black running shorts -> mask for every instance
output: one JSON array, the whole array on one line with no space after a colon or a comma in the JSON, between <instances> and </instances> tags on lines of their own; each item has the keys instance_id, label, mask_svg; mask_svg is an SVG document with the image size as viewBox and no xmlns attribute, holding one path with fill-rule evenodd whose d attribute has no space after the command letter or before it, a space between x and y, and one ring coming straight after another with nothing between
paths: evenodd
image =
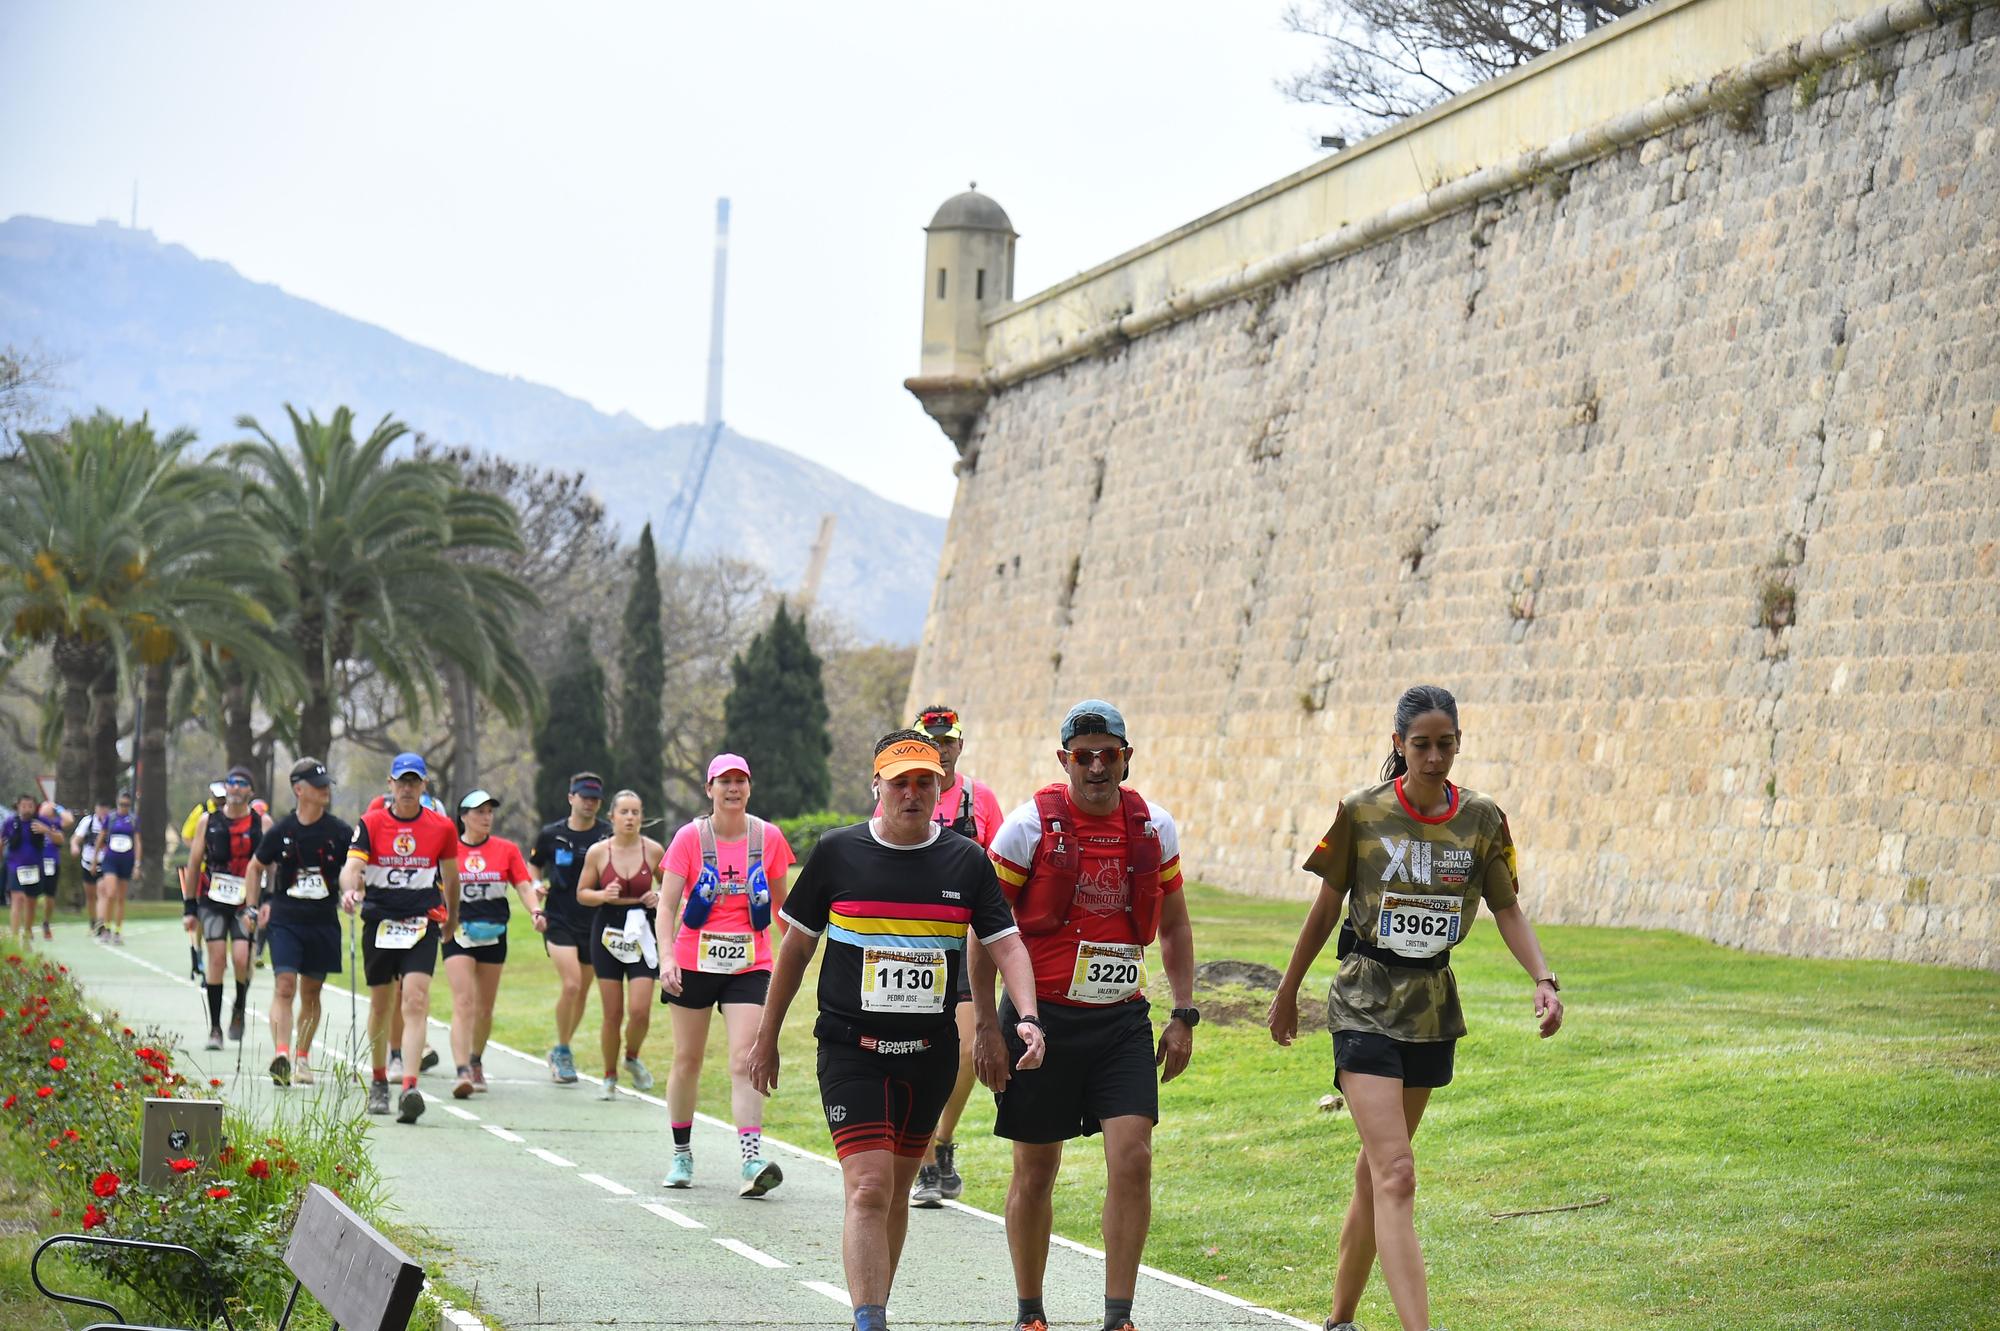
<instances>
[{"instance_id":1,"label":"black running shorts","mask_svg":"<svg viewBox=\"0 0 2000 1331\"><path fill-rule=\"evenodd\" d=\"M434 975L438 955L441 926L434 921L429 921L422 936L410 948L381 948L375 943L381 921L363 919L362 952L365 983L371 987L392 984L406 974Z\"/></svg>"},{"instance_id":2,"label":"black running shorts","mask_svg":"<svg viewBox=\"0 0 2000 1331\"><path fill-rule=\"evenodd\" d=\"M603 929L595 929L585 948L591 967L599 980L658 980L659 966L647 964L642 953L638 961L623 962L607 948L602 937Z\"/></svg>"},{"instance_id":3,"label":"black running shorts","mask_svg":"<svg viewBox=\"0 0 2000 1331\"><path fill-rule=\"evenodd\" d=\"M466 947L459 944L455 937L443 939L440 950L442 958L448 960L456 956L467 956L482 964L499 966L506 964L508 940L512 930L511 926L508 934L504 934L490 943L472 947Z\"/></svg>"},{"instance_id":4,"label":"black running shorts","mask_svg":"<svg viewBox=\"0 0 2000 1331\"><path fill-rule=\"evenodd\" d=\"M321 980L342 970L342 941L341 925L337 920L317 921L306 920L296 921L274 918L270 923L268 935L271 968L275 974L296 973L312 979Z\"/></svg>"},{"instance_id":5,"label":"black running shorts","mask_svg":"<svg viewBox=\"0 0 2000 1331\"><path fill-rule=\"evenodd\" d=\"M588 960L591 952L590 932L595 916L594 908L578 906L573 895L551 893L544 904L545 922L544 938L546 946L576 948L583 960Z\"/></svg>"},{"instance_id":6,"label":"black running shorts","mask_svg":"<svg viewBox=\"0 0 2000 1331\"><path fill-rule=\"evenodd\" d=\"M245 929L240 913L242 907L211 904L204 898L198 901L197 912L203 937L207 942L222 941L250 941L250 933Z\"/></svg>"},{"instance_id":7,"label":"black running shorts","mask_svg":"<svg viewBox=\"0 0 2000 1331\"><path fill-rule=\"evenodd\" d=\"M922 1159L959 1072L956 1027L948 1026L921 1052L881 1054L853 1043L820 1038L816 1068L824 1111L838 1158L868 1151L888 1151L906 1159Z\"/></svg>"},{"instance_id":8,"label":"black running shorts","mask_svg":"<svg viewBox=\"0 0 2000 1331\"><path fill-rule=\"evenodd\" d=\"M1424 1042L1400 1041L1377 1032L1333 1031L1336 1060L1336 1085L1342 1071L1401 1080L1406 1088L1437 1088L1449 1084L1453 1076L1455 1040Z\"/></svg>"},{"instance_id":9,"label":"black running shorts","mask_svg":"<svg viewBox=\"0 0 2000 1331\"><path fill-rule=\"evenodd\" d=\"M1158 1123L1158 1082L1149 1005L1142 1000L1088 1008L1047 1003L1038 1005L1048 1051L1040 1068L1013 1072L1005 1090L996 1094L996 1136L1028 1143L1050 1143L1098 1133L1105 1119L1138 1115ZM999 1022L1013 1062L1025 1051L1014 1030L1019 1017L1010 1000L1002 1002Z\"/></svg>"},{"instance_id":10,"label":"black running shorts","mask_svg":"<svg viewBox=\"0 0 2000 1331\"><path fill-rule=\"evenodd\" d=\"M754 970L728 974L708 973L684 969L681 973L681 994L673 995L662 990L662 1001L677 1006L696 1009L705 1009L721 1004L743 1004L764 1005L772 972L765 970Z\"/></svg>"}]
</instances>

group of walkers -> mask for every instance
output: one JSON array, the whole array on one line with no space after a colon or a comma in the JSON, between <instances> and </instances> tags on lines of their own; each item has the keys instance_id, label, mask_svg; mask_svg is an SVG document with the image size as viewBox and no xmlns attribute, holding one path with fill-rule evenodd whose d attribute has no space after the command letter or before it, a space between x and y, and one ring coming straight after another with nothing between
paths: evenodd
<instances>
[{"instance_id":1,"label":"group of walkers","mask_svg":"<svg viewBox=\"0 0 2000 1331\"><path fill-rule=\"evenodd\" d=\"M432 978L441 954L452 991L454 1096L486 1091L482 1060L509 941L510 893L518 895L560 978L548 1072L559 1085L581 1081L570 1045L587 1005L586 964L599 989L601 1097L654 1085L642 1056L655 996L670 1009L674 1052L665 1090L674 1144L663 1187L693 1187L692 1129L704 1051L716 1008L727 1032L740 1195L762 1197L783 1181L762 1152L763 1101L780 1083L779 1034L822 940L814 1031L819 1098L844 1179L843 1257L857 1329L881 1329L912 1207L936 1207L963 1191L953 1136L976 1079L995 1094L995 1134L1012 1144L1005 1217L1016 1286L1016 1331L1048 1331L1043 1294L1055 1186L1068 1140L1102 1136L1106 1331L1128 1331L1151 1210L1152 1142L1162 1087L1188 1068L1201 1015L1193 1003L1194 947L1174 816L1125 784L1134 750L1121 711L1095 698L1072 706L1058 726L1057 779L1010 811L960 767L965 733L954 708L930 707L875 746L873 818L825 833L792 884L795 856L780 828L752 814L750 762L718 754L704 774L710 809L662 842L646 835L642 800L585 771L571 777L568 815L542 828L528 854L491 831L498 799L475 789L449 819L431 796L423 758L406 752L390 764L390 788L351 828L329 812L330 777L318 759L302 758L290 772L296 810L275 822L252 806L252 774L236 768L194 823L184 888L190 925L205 943L210 1048L221 1047L224 966L238 977L228 1035L241 1039L254 932L266 926L277 984L270 1016L278 1083L307 1083L324 979L341 970L341 909L358 916L372 1068L368 1106L409 1123L425 1109L417 1082ZM1341 1238L1328 1331L1346 1331L1378 1259L1404 1331L1430 1327L1425 1274L1414 1225L1414 1135L1433 1091L1449 1082L1464 1022L1449 958L1485 902L1506 945L1534 982L1533 1009L1544 1038L1560 1028L1563 1004L1517 895L1515 852L1506 818L1493 801L1448 780L1461 740L1455 699L1423 685L1400 698L1381 780L1345 797L1303 867L1322 882L1267 1018L1273 1040L1293 1043L1304 976L1335 935L1339 968L1327 1002L1336 1073L1362 1143ZM37 880L20 846L61 835L52 811L25 798L5 824L9 885ZM121 888L133 870L129 797L93 828L96 870ZM1155 944L1172 1004L1164 1027L1153 1029L1146 950Z\"/></svg>"},{"instance_id":2,"label":"group of walkers","mask_svg":"<svg viewBox=\"0 0 2000 1331\"><path fill-rule=\"evenodd\" d=\"M102 941L122 945L127 895L138 864L138 838L131 791L119 791L115 805L103 801L80 819L61 805L26 794L17 795L12 811L0 823L0 854L4 855L5 889L9 902L11 936L22 945L31 940L38 901L43 939L53 938L53 918L62 847L67 832L70 853L79 865L91 911L93 935Z\"/></svg>"}]
</instances>

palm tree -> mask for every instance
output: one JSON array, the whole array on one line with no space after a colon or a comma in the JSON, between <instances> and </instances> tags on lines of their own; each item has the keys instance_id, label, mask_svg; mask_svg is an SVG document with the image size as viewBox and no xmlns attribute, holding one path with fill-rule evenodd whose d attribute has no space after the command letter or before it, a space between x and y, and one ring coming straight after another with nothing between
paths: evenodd
<instances>
[{"instance_id":1,"label":"palm tree","mask_svg":"<svg viewBox=\"0 0 2000 1331\"><path fill-rule=\"evenodd\" d=\"M324 758L331 746L335 703L351 669L363 662L413 712L443 705L436 660L460 669L510 720L522 720L539 708L540 684L515 644L516 620L537 603L529 587L502 570L461 558L473 551L521 551L517 514L504 499L463 488L456 466L435 457L389 455L408 428L386 416L365 440L356 441L351 410L341 406L327 422L287 406L293 441L283 446L249 415L237 422L257 437L231 447L230 456L251 478L243 508L252 523L276 539L278 566L298 597L287 625L305 684L296 731L299 750Z\"/></svg>"},{"instance_id":2,"label":"palm tree","mask_svg":"<svg viewBox=\"0 0 2000 1331\"><path fill-rule=\"evenodd\" d=\"M60 683L62 737L57 762L58 792L74 804L91 794L91 689L109 671L157 664L208 649L234 653L264 669L284 669L257 630L273 621L265 602L274 596L268 581L260 585L259 533L245 522L229 475L185 460L194 435L180 429L158 438L145 417L131 423L101 411L88 419L74 418L65 432L23 435L11 482L0 489L0 625L26 644L48 644Z\"/></svg>"}]
</instances>

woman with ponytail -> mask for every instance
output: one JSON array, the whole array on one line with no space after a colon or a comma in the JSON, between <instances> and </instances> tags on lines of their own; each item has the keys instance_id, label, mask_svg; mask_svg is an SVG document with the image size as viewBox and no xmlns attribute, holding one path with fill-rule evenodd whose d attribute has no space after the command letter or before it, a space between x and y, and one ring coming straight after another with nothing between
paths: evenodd
<instances>
[{"instance_id":1,"label":"woman with ponytail","mask_svg":"<svg viewBox=\"0 0 2000 1331\"><path fill-rule=\"evenodd\" d=\"M1354 1191L1341 1232L1328 1331L1349 1331L1363 1288L1378 1257L1403 1331L1424 1331L1431 1326L1425 1271L1412 1216L1416 1179L1411 1141L1432 1092L1452 1079L1454 1046L1466 1029L1449 957L1485 902L1506 945L1534 983L1532 1005L1543 1039L1557 1033L1564 1014L1556 983L1519 901L1515 853L1505 815L1490 798L1449 782L1461 738L1456 701L1445 689L1424 684L1404 692L1395 709L1392 747L1378 783L1348 795L1303 867L1322 881L1267 1019L1273 1040L1288 1046L1298 1033L1298 990L1338 923L1340 966L1327 1002L1337 1077L1360 1136Z\"/></svg>"}]
</instances>

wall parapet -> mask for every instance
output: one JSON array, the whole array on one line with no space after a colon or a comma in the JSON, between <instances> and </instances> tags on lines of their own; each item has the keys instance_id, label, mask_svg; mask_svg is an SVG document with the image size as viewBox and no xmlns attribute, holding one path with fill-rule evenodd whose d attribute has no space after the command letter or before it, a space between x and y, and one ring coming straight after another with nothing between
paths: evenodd
<instances>
[{"instance_id":1,"label":"wall parapet","mask_svg":"<svg viewBox=\"0 0 2000 1331\"><path fill-rule=\"evenodd\" d=\"M1994 0L1939 6L1927 0L1809 0L1664 0L1340 153L1062 283L994 311L987 319L986 372L962 386L990 392L1105 351L1444 216L1558 174L1914 31ZM1743 63L1740 48L1773 47Z\"/></svg>"}]
</instances>

